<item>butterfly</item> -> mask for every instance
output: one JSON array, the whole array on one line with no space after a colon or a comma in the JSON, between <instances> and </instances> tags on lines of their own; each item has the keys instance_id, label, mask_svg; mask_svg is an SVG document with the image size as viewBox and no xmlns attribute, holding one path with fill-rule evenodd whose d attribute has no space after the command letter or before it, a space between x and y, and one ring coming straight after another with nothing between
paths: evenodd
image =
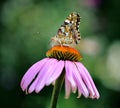
<instances>
[{"instance_id":1,"label":"butterfly","mask_svg":"<svg viewBox=\"0 0 120 108\"><path fill-rule=\"evenodd\" d=\"M60 28L58 30L57 34L53 37L52 38L53 43L56 45L68 45L68 46L74 43L77 44L78 44L81 38L79 30L80 20L80 15L78 13L74 12L72 13L65 19L64 24L62 24Z\"/></svg>"}]
</instances>

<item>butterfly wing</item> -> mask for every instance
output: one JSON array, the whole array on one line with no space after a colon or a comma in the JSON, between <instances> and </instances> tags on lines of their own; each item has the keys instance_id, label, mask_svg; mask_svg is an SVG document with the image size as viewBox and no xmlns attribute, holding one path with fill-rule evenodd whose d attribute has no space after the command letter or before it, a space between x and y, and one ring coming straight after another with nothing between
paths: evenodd
<instances>
[{"instance_id":1,"label":"butterfly wing","mask_svg":"<svg viewBox=\"0 0 120 108\"><path fill-rule=\"evenodd\" d=\"M79 30L80 19L80 15L77 13L74 12L70 14L65 20L63 24L64 25L60 25L62 26L58 29L57 35L53 37L52 38L53 45L69 45L74 44L72 43L78 44L81 38Z\"/></svg>"},{"instance_id":2,"label":"butterfly wing","mask_svg":"<svg viewBox=\"0 0 120 108\"><path fill-rule=\"evenodd\" d=\"M77 13L74 12L72 13L68 16L64 22L63 26L62 24L61 26L58 30L57 36L59 37L70 38L68 39L73 39L73 41L77 44L80 40L81 38L79 30L80 19L80 15Z\"/></svg>"}]
</instances>

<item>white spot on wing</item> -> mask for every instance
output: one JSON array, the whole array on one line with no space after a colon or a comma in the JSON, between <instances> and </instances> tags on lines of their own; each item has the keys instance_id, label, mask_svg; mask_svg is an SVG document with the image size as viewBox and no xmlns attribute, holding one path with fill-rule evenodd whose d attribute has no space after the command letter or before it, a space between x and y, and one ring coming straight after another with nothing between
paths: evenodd
<instances>
[{"instance_id":1,"label":"white spot on wing","mask_svg":"<svg viewBox=\"0 0 120 108\"><path fill-rule=\"evenodd\" d=\"M65 21L66 23L70 23L70 22L67 18Z\"/></svg>"},{"instance_id":2,"label":"white spot on wing","mask_svg":"<svg viewBox=\"0 0 120 108\"><path fill-rule=\"evenodd\" d=\"M68 32L65 33L67 37L69 34Z\"/></svg>"},{"instance_id":3,"label":"white spot on wing","mask_svg":"<svg viewBox=\"0 0 120 108\"><path fill-rule=\"evenodd\" d=\"M64 32L65 30L65 28L63 27L61 27L61 31Z\"/></svg>"}]
</instances>

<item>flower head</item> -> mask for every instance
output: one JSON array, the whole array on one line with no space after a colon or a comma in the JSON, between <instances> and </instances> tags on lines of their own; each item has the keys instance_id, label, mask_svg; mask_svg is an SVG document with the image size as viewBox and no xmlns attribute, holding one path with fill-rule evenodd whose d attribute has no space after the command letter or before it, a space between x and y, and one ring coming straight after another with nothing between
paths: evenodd
<instances>
[{"instance_id":1,"label":"flower head","mask_svg":"<svg viewBox=\"0 0 120 108\"><path fill-rule=\"evenodd\" d=\"M77 61L82 60L82 58L79 52L73 48L72 48L68 46L64 46L58 45L59 46L55 46L48 51L46 55L49 57L39 61L32 66L30 68L25 74L22 79L21 82L21 87L23 91L26 91L26 93L31 93L34 91L37 93L41 91L43 88L44 87L50 85L50 84L55 82L60 76L62 73L64 69L65 71L65 96L67 99L70 95L71 91L74 93L78 90L78 99L81 95L81 94L85 96L85 97L96 98L98 99L99 97L99 92L98 92L94 83L88 71L82 63Z\"/></svg>"}]
</instances>

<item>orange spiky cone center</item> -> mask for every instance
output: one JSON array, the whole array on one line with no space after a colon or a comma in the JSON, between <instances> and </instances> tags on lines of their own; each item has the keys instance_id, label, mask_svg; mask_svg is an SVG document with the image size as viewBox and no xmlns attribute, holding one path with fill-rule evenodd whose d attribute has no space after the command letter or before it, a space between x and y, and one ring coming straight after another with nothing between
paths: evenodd
<instances>
[{"instance_id":1,"label":"orange spiky cone center","mask_svg":"<svg viewBox=\"0 0 120 108\"><path fill-rule=\"evenodd\" d=\"M48 51L46 54L46 56L51 58L55 58L59 60L64 60L77 61L81 60L82 58L81 54L75 49L71 47L67 46L64 46L58 45L53 47L49 50Z\"/></svg>"}]
</instances>

